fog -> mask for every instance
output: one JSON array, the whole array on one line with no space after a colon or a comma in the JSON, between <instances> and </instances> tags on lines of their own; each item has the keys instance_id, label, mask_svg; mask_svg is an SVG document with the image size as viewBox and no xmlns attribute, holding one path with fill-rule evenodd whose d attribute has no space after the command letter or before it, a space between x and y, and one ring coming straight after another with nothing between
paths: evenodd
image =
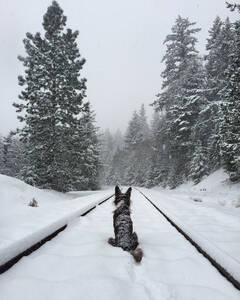
<instances>
[{"instance_id":1,"label":"fog","mask_svg":"<svg viewBox=\"0 0 240 300\"><path fill-rule=\"evenodd\" d=\"M78 42L81 55L87 59L82 75L87 78L87 96L96 114L97 124L103 129L108 128L113 131L118 128L125 129L134 110L139 108L143 102L146 106L149 117L153 111L149 105L155 98L161 87L161 80L160 75L163 68L161 60L165 50L163 42L170 30L177 16L188 17L191 21L195 21L202 30L198 35L199 41L197 48L203 54L205 50L205 41L214 18L218 15L223 19L229 16L232 21L236 19L237 13L228 11L224 0L173 0L169 1L155 0L123 0L119 1L107 0L74 0L70 1L58 0L59 3L68 19L66 26L80 31ZM26 32L42 31L42 18L51 1L43 0L34 1L26 0L0 0L0 24L1 28L0 37L0 81L1 85L0 102L0 133L5 135L9 130L14 129L18 126L15 110L11 104L16 101L20 89L17 84L17 76L23 73L23 68L16 55L25 55L22 41Z\"/></svg>"}]
</instances>

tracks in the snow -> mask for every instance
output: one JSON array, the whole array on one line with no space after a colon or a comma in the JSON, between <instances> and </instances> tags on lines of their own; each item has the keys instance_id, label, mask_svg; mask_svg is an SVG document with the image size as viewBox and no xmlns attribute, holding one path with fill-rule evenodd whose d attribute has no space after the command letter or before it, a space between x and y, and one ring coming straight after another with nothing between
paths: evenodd
<instances>
[{"instance_id":1,"label":"tracks in the snow","mask_svg":"<svg viewBox=\"0 0 240 300\"><path fill-rule=\"evenodd\" d=\"M156 210L163 215L166 220L182 235L183 235L185 239L189 241L197 250L200 253L220 272L233 286L239 290L240 290L240 282L237 280L224 268L212 257L197 243L186 233L158 207L141 191L140 190L135 188Z\"/></svg>"},{"instance_id":2,"label":"tracks in the snow","mask_svg":"<svg viewBox=\"0 0 240 300\"><path fill-rule=\"evenodd\" d=\"M240 290L240 282L237 280L223 267L212 257L196 242L181 228L171 219L158 207L141 191L135 188L163 217L177 230L180 234L196 248L198 252L202 254L225 278L237 289ZM40 241L13 258L0 266L0 274L5 272L18 262L22 257L30 254L38 249L48 241L52 240L56 236L67 227L67 223ZM111 195L111 196L100 202L84 212L79 216L84 216L91 212L91 211L97 207L97 205L101 205L114 196L115 195Z\"/></svg>"},{"instance_id":3,"label":"tracks in the snow","mask_svg":"<svg viewBox=\"0 0 240 300\"><path fill-rule=\"evenodd\" d=\"M68 224L66 224L56 230L52 233L33 245L22 252L8 261L1 265L0 266L0 274L1 274L5 272L18 262L22 257L30 255L32 253L38 249L47 242L51 240L67 227ZM102 201L97 204L92 206L91 208L87 210L78 217L81 217L85 216L98 206L104 203L108 200L114 196L115 195L111 195L111 196Z\"/></svg>"}]
</instances>

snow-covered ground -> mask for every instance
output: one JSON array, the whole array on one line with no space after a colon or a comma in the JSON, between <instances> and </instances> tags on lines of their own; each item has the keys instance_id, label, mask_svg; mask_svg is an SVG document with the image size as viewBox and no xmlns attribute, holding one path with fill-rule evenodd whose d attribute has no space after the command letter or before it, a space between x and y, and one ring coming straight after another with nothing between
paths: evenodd
<instances>
[{"instance_id":1,"label":"snow-covered ground","mask_svg":"<svg viewBox=\"0 0 240 300\"><path fill-rule=\"evenodd\" d=\"M240 208L240 183L236 183L234 184L229 182L228 175L222 170L224 169L219 169L201 181L199 184L195 185L191 182L186 182L188 183L183 184L174 190L178 194L188 195L190 200L195 201L201 201L209 205L213 204L217 204L224 207L235 208Z\"/></svg>"},{"instance_id":2,"label":"snow-covered ground","mask_svg":"<svg viewBox=\"0 0 240 300\"><path fill-rule=\"evenodd\" d=\"M204 250L212 256L240 282L240 207L236 207L240 194L240 184L230 184L226 179L226 174L221 170L214 173L197 185L189 183L185 184L174 190L167 190L158 188L152 189L141 189L145 194L148 197L183 229L197 242L201 245Z\"/></svg>"},{"instance_id":3,"label":"snow-covered ground","mask_svg":"<svg viewBox=\"0 0 240 300\"><path fill-rule=\"evenodd\" d=\"M132 195L132 206L134 227L139 237L140 245L144 252L144 256L141 264L137 266L130 254L108 244L107 239L113 235L112 216L113 206L111 202L107 202L86 216L74 220L62 233L29 256L24 258L12 268L0 277L1 300L94 300L98 299L109 300L130 300L134 299L143 300L173 300L230 300L239 299L240 293L216 271L214 267L187 242L138 192L134 191Z\"/></svg>"},{"instance_id":4,"label":"snow-covered ground","mask_svg":"<svg viewBox=\"0 0 240 300\"><path fill-rule=\"evenodd\" d=\"M41 190L26 184L21 181L11 177L0 175L0 266L4 263L64 225L74 218L80 215L96 204L105 199L113 193L112 189L94 192L74 192L65 194L47 190ZM33 198L37 199L39 207L31 207L27 205Z\"/></svg>"},{"instance_id":5,"label":"snow-covered ground","mask_svg":"<svg viewBox=\"0 0 240 300\"><path fill-rule=\"evenodd\" d=\"M142 264L137 265L128 253L107 244L108 237L113 235L112 218L113 205L110 201L100 206L85 217L75 218L113 193L113 188L95 192L73 192L64 194L46 190L39 190L11 177L0 175L0 265L65 224L69 224L66 230L31 255L24 258L8 271L0 276L0 300L42 300L109 299L152 299L177 299L181 300L224 299L240 299L240 293L218 273L205 258L201 255L135 190L132 196L132 206L134 226L139 236L141 246L144 252ZM230 185L223 171L219 170L197 185L185 184L174 190L152 189L141 189L146 195L231 273L240 281L240 208L238 208L240 184ZM39 207L29 207L28 203L33 197L38 201Z\"/></svg>"}]
</instances>

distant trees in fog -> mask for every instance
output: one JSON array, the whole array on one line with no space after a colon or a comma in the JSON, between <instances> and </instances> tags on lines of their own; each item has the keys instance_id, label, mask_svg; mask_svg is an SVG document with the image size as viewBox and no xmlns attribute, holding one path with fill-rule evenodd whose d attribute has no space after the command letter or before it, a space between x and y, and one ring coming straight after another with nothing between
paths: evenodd
<instances>
[{"instance_id":1,"label":"distant trees in fog","mask_svg":"<svg viewBox=\"0 0 240 300\"><path fill-rule=\"evenodd\" d=\"M166 67L162 73L162 88L153 104L155 111L152 122L149 129L145 118L142 118L144 108L134 113L128 127L124 145L121 151L115 151L109 162L111 172L106 181L113 184L117 181L123 184L130 184L142 186L148 186L161 185L173 188L189 179L197 183L205 176L222 166L229 174L230 181L236 181L240 179L240 47L240 20L232 24L228 18L223 21L217 16L210 30L206 45L206 55L201 57L196 48L197 39L196 35L199 30L194 22L190 22L188 18L178 16L172 28L172 32L165 38L166 52L163 58Z\"/></svg>"}]
</instances>

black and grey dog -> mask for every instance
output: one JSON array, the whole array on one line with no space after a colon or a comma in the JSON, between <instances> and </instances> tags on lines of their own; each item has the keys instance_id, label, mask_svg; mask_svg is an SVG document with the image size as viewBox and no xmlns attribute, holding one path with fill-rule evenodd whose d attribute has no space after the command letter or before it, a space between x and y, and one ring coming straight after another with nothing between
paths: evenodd
<instances>
[{"instance_id":1,"label":"black and grey dog","mask_svg":"<svg viewBox=\"0 0 240 300\"><path fill-rule=\"evenodd\" d=\"M133 225L130 214L130 206L131 186L126 193L122 193L119 187L117 185L115 188L115 198L114 203L116 207L113 214L113 224L114 228L115 238L109 238L108 243L116 247L121 247L125 251L130 252L133 256L136 262L140 262L142 260L143 252L140 248L137 248L138 244L138 239L137 235L133 230Z\"/></svg>"}]
</instances>

